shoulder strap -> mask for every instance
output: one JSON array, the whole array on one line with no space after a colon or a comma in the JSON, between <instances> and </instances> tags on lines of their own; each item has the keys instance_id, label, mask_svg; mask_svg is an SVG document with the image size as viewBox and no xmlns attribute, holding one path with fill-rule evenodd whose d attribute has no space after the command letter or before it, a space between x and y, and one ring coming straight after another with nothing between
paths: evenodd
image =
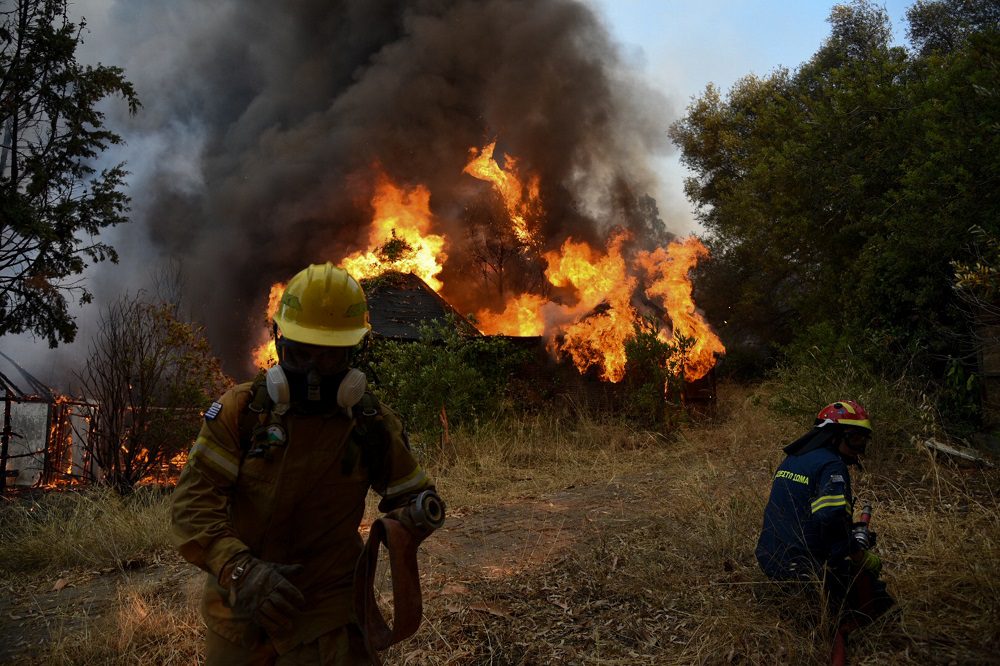
<instances>
[{"instance_id":1,"label":"shoulder strap","mask_svg":"<svg viewBox=\"0 0 1000 666\"><path fill-rule=\"evenodd\" d=\"M250 389L250 398L245 407L241 410L238 420L239 443L243 457L251 448L256 430L263 427L273 403L267 391L266 384L263 377L257 377Z\"/></svg>"},{"instance_id":2,"label":"shoulder strap","mask_svg":"<svg viewBox=\"0 0 1000 666\"><path fill-rule=\"evenodd\" d=\"M359 402L352 410L355 421L352 434L359 446L365 447L373 436L382 426L380 418L382 412L380 403L376 397L369 392L365 392Z\"/></svg>"},{"instance_id":3,"label":"shoulder strap","mask_svg":"<svg viewBox=\"0 0 1000 666\"><path fill-rule=\"evenodd\" d=\"M367 391L353 410L355 423L350 436L360 451L362 464L370 470L375 469L382 465L386 450L386 445L384 436L385 426L382 420L382 406L376 397Z\"/></svg>"}]
</instances>

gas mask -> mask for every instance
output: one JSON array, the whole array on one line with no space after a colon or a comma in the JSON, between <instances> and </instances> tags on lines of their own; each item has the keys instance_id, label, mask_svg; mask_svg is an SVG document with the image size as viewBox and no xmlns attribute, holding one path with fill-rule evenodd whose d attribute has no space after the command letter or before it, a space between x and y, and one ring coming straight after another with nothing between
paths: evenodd
<instances>
[{"instance_id":1,"label":"gas mask","mask_svg":"<svg viewBox=\"0 0 1000 666\"><path fill-rule=\"evenodd\" d=\"M285 371L279 364L270 368L266 374L266 385L269 396L274 403L274 412L280 415L286 413L293 404L297 410L306 413L328 413L337 408L343 409L348 416L353 416L352 409L361 399L367 387L366 375L353 367L331 376L322 376L314 369L304 373L297 371Z\"/></svg>"},{"instance_id":2,"label":"gas mask","mask_svg":"<svg viewBox=\"0 0 1000 666\"><path fill-rule=\"evenodd\" d=\"M351 408L359 402L365 391L367 383L364 373L347 365L349 361L349 351L341 348L320 348L284 340L280 344L281 362L266 372L266 384L269 395L275 404L274 411L281 414L292 408L296 411L308 414L330 413L339 408L352 417Z\"/></svg>"}]
</instances>

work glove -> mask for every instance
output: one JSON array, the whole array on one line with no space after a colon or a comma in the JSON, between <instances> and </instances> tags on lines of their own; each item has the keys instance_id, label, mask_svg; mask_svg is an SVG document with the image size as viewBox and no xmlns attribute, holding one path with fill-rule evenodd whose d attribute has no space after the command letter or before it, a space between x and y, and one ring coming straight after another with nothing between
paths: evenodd
<instances>
[{"instance_id":1,"label":"work glove","mask_svg":"<svg viewBox=\"0 0 1000 666\"><path fill-rule=\"evenodd\" d=\"M305 598L299 589L289 582L288 577L303 571L303 565L285 565L266 562L257 558L246 552L233 557L223 568L220 582L229 588L229 603L231 607L251 615L254 621L271 636L286 633L292 629L292 616L305 605Z\"/></svg>"},{"instance_id":2,"label":"work glove","mask_svg":"<svg viewBox=\"0 0 1000 666\"><path fill-rule=\"evenodd\" d=\"M860 567L873 575L873 576L878 577L881 571L882 566L881 559L875 553L870 550L864 550L857 562Z\"/></svg>"}]
</instances>

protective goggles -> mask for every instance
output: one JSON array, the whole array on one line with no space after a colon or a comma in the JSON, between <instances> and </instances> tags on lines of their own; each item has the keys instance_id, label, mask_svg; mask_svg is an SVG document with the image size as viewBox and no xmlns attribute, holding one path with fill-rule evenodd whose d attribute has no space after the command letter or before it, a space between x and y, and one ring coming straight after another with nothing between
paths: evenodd
<instances>
[{"instance_id":1,"label":"protective goggles","mask_svg":"<svg viewBox=\"0 0 1000 666\"><path fill-rule=\"evenodd\" d=\"M322 375L333 375L344 370L348 367L351 349L347 347L334 347L308 344L293 341L286 338L279 338L276 343L281 366L287 370L294 372L306 372L314 369Z\"/></svg>"}]
</instances>

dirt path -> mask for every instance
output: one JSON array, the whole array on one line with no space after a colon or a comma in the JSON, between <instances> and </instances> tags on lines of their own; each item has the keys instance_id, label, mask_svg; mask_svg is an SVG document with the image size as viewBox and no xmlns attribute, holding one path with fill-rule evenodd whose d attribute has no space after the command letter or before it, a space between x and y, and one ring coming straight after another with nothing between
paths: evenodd
<instances>
[{"instance_id":1,"label":"dirt path","mask_svg":"<svg viewBox=\"0 0 1000 666\"><path fill-rule=\"evenodd\" d=\"M422 547L421 556L425 598L432 599L440 595L464 595L463 604L475 606L476 600L468 597L467 583L522 574L572 548L594 526L624 522L632 504L638 501L633 484L608 483L574 486L536 497L527 497L473 511L458 509L450 512L446 525ZM168 551L146 561L128 563L127 570L77 571L59 577L7 583L0 600L0 663L32 663L32 656L54 639L86 628L99 617L115 608L120 589L126 585L152 583L180 590L195 587L202 574Z\"/></svg>"},{"instance_id":2,"label":"dirt path","mask_svg":"<svg viewBox=\"0 0 1000 666\"><path fill-rule=\"evenodd\" d=\"M613 521L617 517L624 520L625 504L637 501L636 497L629 495L621 484L574 486L540 497L507 502L472 513L453 512L439 534L425 543L425 557L438 561L444 569L485 577L506 576L524 571L552 559L554 555L572 546L581 536L581 528L597 522Z\"/></svg>"},{"instance_id":3,"label":"dirt path","mask_svg":"<svg viewBox=\"0 0 1000 666\"><path fill-rule=\"evenodd\" d=\"M119 590L123 584L148 583L182 586L192 577L191 568L169 553L146 560L126 563L125 570L113 569L68 572L57 577L39 578L7 583L0 598L0 663L9 663L28 658L42 650L54 639L83 629L97 618L113 609L118 598Z\"/></svg>"}]
</instances>

